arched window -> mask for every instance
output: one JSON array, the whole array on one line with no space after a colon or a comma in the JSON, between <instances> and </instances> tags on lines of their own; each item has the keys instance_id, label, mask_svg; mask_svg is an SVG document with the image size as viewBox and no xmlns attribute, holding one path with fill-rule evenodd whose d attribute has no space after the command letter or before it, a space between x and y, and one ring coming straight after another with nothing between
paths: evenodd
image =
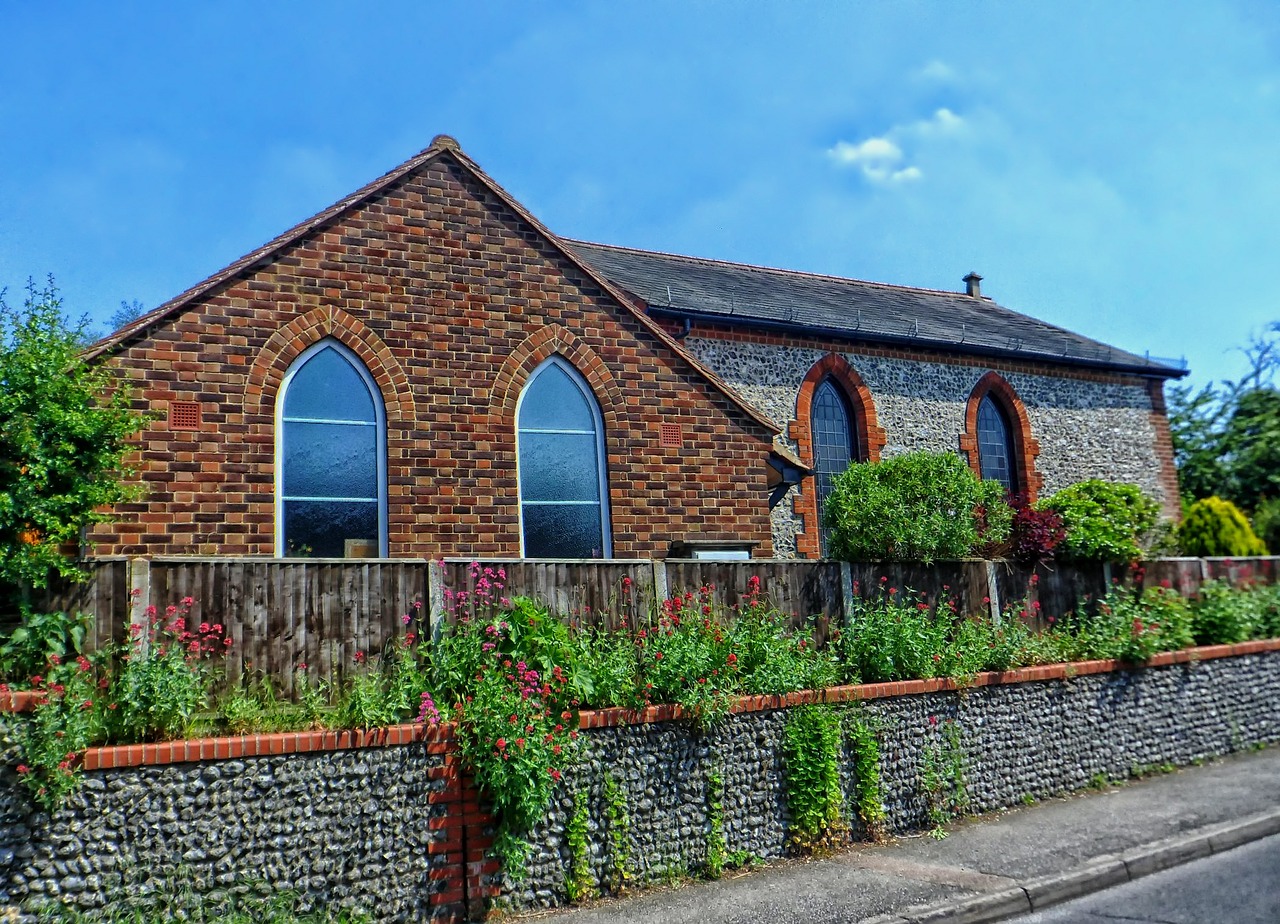
<instances>
[{"instance_id":1,"label":"arched window","mask_svg":"<svg viewBox=\"0 0 1280 924\"><path fill-rule=\"evenodd\" d=\"M837 384L829 376L822 380L814 393L811 405L811 433L817 509L820 520L827 500L831 493L834 477L846 470L850 463L864 456L858 444L858 430L850 403ZM828 529L820 524L819 533L821 546L820 551L825 555L828 542Z\"/></svg>"},{"instance_id":2,"label":"arched window","mask_svg":"<svg viewBox=\"0 0 1280 924\"><path fill-rule=\"evenodd\" d=\"M1011 428L1006 413L988 393L980 400L977 418L977 446L980 474L982 479L999 481L1010 495L1019 493Z\"/></svg>"},{"instance_id":3,"label":"arched window","mask_svg":"<svg viewBox=\"0 0 1280 924\"><path fill-rule=\"evenodd\" d=\"M334 340L324 340L300 354L285 376L277 404L277 554L282 556L365 557L387 556L386 503L385 412L379 391L364 365L352 352Z\"/></svg>"},{"instance_id":4,"label":"arched window","mask_svg":"<svg viewBox=\"0 0 1280 924\"><path fill-rule=\"evenodd\" d=\"M603 420L590 388L573 367L559 357L551 357L534 370L521 395L516 409L522 555L537 558L579 558L608 557L612 555Z\"/></svg>"}]
</instances>

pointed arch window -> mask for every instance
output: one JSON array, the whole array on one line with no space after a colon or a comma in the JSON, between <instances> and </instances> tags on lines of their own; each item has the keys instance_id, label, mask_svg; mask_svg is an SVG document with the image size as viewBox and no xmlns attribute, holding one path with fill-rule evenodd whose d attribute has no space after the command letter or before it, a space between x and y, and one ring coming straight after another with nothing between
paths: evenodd
<instances>
[{"instance_id":1,"label":"pointed arch window","mask_svg":"<svg viewBox=\"0 0 1280 924\"><path fill-rule=\"evenodd\" d=\"M284 377L277 405L277 550L280 556L364 557L387 556L386 469L386 432L385 411L378 387L359 358L335 340L324 340L300 354Z\"/></svg>"},{"instance_id":2,"label":"pointed arch window","mask_svg":"<svg viewBox=\"0 0 1280 924\"><path fill-rule=\"evenodd\" d=\"M534 370L520 397L516 410L522 555L537 558L577 558L610 557L612 553L603 420L597 403L587 383L571 365L559 357L551 357Z\"/></svg>"},{"instance_id":3,"label":"pointed arch window","mask_svg":"<svg viewBox=\"0 0 1280 924\"><path fill-rule=\"evenodd\" d=\"M977 449L981 479L999 481L1009 494L1017 494L1020 490L1017 480L1012 432L1008 416L991 395L987 394L980 400L977 417Z\"/></svg>"},{"instance_id":4,"label":"pointed arch window","mask_svg":"<svg viewBox=\"0 0 1280 924\"><path fill-rule=\"evenodd\" d=\"M865 455L858 443L858 429L851 404L839 386L828 375L818 386L814 393L811 405L811 432L814 474L819 522L827 500L831 493L835 476L844 472L851 462L862 459ZM820 552L825 555L829 537L827 527L819 525Z\"/></svg>"}]
</instances>

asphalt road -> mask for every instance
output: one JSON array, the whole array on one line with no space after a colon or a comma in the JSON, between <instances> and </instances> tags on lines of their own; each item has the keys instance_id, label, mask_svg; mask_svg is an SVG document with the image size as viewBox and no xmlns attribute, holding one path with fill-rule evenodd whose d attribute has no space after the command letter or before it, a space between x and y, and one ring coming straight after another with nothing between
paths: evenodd
<instances>
[{"instance_id":1,"label":"asphalt road","mask_svg":"<svg viewBox=\"0 0 1280 924\"><path fill-rule=\"evenodd\" d=\"M1273 836L1081 898L1041 912L1010 919L1008 924L1118 924L1125 922L1161 924L1278 924L1280 920L1280 835Z\"/></svg>"}]
</instances>

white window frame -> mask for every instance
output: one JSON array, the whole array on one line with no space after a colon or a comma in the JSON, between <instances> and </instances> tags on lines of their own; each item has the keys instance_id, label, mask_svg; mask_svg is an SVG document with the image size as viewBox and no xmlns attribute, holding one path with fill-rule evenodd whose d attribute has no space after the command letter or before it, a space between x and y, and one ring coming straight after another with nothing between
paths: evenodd
<instances>
[{"instance_id":1,"label":"white window frame","mask_svg":"<svg viewBox=\"0 0 1280 924\"><path fill-rule=\"evenodd\" d=\"M563 371L583 394L592 413L597 456L597 473L600 500L599 507L602 542L602 557L608 559L613 557L608 477L608 458L606 448L604 421L598 400L586 380L571 363L559 356L552 356L540 363L530 375L522 389L515 408L518 518L521 558L526 558L525 547L523 481L520 469L521 412L525 398L540 375L553 365ZM583 430L549 430L532 427L529 432L546 433L585 434ZM534 505L562 505L576 502L545 502L529 501Z\"/></svg>"},{"instance_id":2,"label":"white window frame","mask_svg":"<svg viewBox=\"0 0 1280 924\"><path fill-rule=\"evenodd\" d=\"M284 408L287 395L296 374L313 355L327 349L336 350L355 370L369 390L375 412L377 435L377 460L378 554L380 558L388 558L387 473L387 440L385 406L381 391L363 362L355 353L335 338L327 337L309 347L296 357L285 374L277 393L275 412L275 499L274 503L275 523L275 556L285 557L284 494L285 427ZM351 424L356 422L336 419L333 423ZM342 498L324 498L321 500L342 500Z\"/></svg>"}]
</instances>

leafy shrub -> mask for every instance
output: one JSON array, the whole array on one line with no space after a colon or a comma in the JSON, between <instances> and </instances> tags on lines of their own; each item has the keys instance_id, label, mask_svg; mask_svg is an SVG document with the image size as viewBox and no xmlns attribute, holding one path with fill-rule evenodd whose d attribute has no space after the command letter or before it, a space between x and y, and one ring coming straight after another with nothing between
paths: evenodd
<instances>
[{"instance_id":1,"label":"leafy shrub","mask_svg":"<svg viewBox=\"0 0 1280 924\"><path fill-rule=\"evenodd\" d=\"M1234 644L1263 633L1265 615L1261 595L1248 589L1234 589L1224 581L1214 580L1201 584L1198 598L1193 607L1193 632L1196 644Z\"/></svg>"},{"instance_id":2,"label":"leafy shrub","mask_svg":"<svg viewBox=\"0 0 1280 924\"><path fill-rule=\"evenodd\" d=\"M1252 520L1252 527L1255 533L1268 549L1280 552L1280 496L1262 500L1255 509Z\"/></svg>"},{"instance_id":3,"label":"leafy shrub","mask_svg":"<svg viewBox=\"0 0 1280 924\"><path fill-rule=\"evenodd\" d=\"M1097 478L1068 486L1039 504L1039 509L1056 512L1062 519L1066 532L1063 548L1068 555L1076 559L1126 562L1138 559L1143 555L1142 540L1155 528L1160 506L1145 495L1137 485L1111 483Z\"/></svg>"},{"instance_id":4,"label":"leafy shrub","mask_svg":"<svg viewBox=\"0 0 1280 924\"><path fill-rule=\"evenodd\" d=\"M1184 648L1193 643L1193 618L1187 602L1173 591L1160 587L1146 589L1140 592L1117 584L1091 608L1087 605L1080 607L1071 618L1074 640L1072 656L1078 659L1113 659L1134 663L1144 662L1157 652Z\"/></svg>"},{"instance_id":5,"label":"leafy shrub","mask_svg":"<svg viewBox=\"0 0 1280 924\"><path fill-rule=\"evenodd\" d=\"M1231 502L1217 497L1209 497L1197 501L1188 509L1178 532L1179 545L1184 554L1195 556L1228 556L1235 557L1267 555L1267 548L1254 532L1244 514Z\"/></svg>"},{"instance_id":6,"label":"leafy shrub","mask_svg":"<svg viewBox=\"0 0 1280 924\"><path fill-rule=\"evenodd\" d=\"M19 759L16 769L19 781L30 790L36 801L52 812L78 787L80 780L78 753L104 736L102 727L104 712L100 699L98 667L83 655L65 665L53 654L47 663L48 674L33 677L33 688L45 693L45 700L37 706L32 715L18 722L15 737Z\"/></svg>"},{"instance_id":7,"label":"leafy shrub","mask_svg":"<svg viewBox=\"0 0 1280 924\"><path fill-rule=\"evenodd\" d=\"M1021 561L1037 563L1051 560L1067 534L1062 518L1055 510L1040 509L1025 503L1015 503L1009 542L1009 557Z\"/></svg>"},{"instance_id":8,"label":"leafy shrub","mask_svg":"<svg viewBox=\"0 0 1280 924\"><path fill-rule=\"evenodd\" d=\"M213 677L220 667L220 660L230 643L221 625L204 623L190 627L189 619L194 600L188 596L177 606L169 606L163 616L153 607L148 607L146 625L134 623L131 627L132 636L127 652L122 658L123 665L111 684L109 695L114 706L109 729L114 738L132 741L160 740L182 736L196 711L207 706Z\"/></svg>"},{"instance_id":9,"label":"leafy shrub","mask_svg":"<svg viewBox=\"0 0 1280 924\"><path fill-rule=\"evenodd\" d=\"M73 616L61 612L47 613L35 612L23 607L20 624L0 647L0 679L23 682L45 670L50 654L65 661L80 655L91 616L85 612Z\"/></svg>"},{"instance_id":10,"label":"leafy shrub","mask_svg":"<svg viewBox=\"0 0 1280 924\"><path fill-rule=\"evenodd\" d=\"M947 607L939 607L941 618L935 619L930 605L911 590L901 593L883 577L877 589L870 597L856 599L849 625L838 641L840 653L849 682L882 682L939 676L944 670L943 662L948 648L950 624Z\"/></svg>"},{"instance_id":11,"label":"leafy shrub","mask_svg":"<svg viewBox=\"0 0 1280 924\"><path fill-rule=\"evenodd\" d=\"M1012 512L1004 500L1004 488L996 481L981 481L955 453L912 452L875 463L855 463L834 479L832 492L824 511L824 522L831 530L831 550L833 557L851 561L892 560L920 560L928 563L937 558L961 558L970 555L980 545L1004 542L1008 537Z\"/></svg>"},{"instance_id":12,"label":"leafy shrub","mask_svg":"<svg viewBox=\"0 0 1280 924\"><path fill-rule=\"evenodd\" d=\"M790 839L794 846L805 850L834 845L848 827L844 819L844 800L840 777L840 759L843 751L840 715L827 706L809 705L789 710L784 730L783 749L786 772L786 794L791 816Z\"/></svg>"},{"instance_id":13,"label":"leafy shrub","mask_svg":"<svg viewBox=\"0 0 1280 924\"><path fill-rule=\"evenodd\" d=\"M729 694L737 689L739 658L732 650L723 616L712 603L712 587L703 587L696 596L692 591L663 602L656 626L651 630L640 630L637 634L637 652L645 699L652 702L678 704L693 718L707 725L727 713Z\"/></svg>"},{"instance_id":14,"label":"leafy shrub","mask_svg":"<svg viewBox=\"0 0 1280 924\"><path fill-rule=\"evenodd\" d=\"M749 579L749 588L731 630L730 647L736 655L739 675L738 689L747 694L781 694L804 689L820 689L835 683L839 676L839 668L832 653L815 645L811 631L791 631L781 615L761 597L759 577L754 576Z\"/></svg>"}]
</instances>

